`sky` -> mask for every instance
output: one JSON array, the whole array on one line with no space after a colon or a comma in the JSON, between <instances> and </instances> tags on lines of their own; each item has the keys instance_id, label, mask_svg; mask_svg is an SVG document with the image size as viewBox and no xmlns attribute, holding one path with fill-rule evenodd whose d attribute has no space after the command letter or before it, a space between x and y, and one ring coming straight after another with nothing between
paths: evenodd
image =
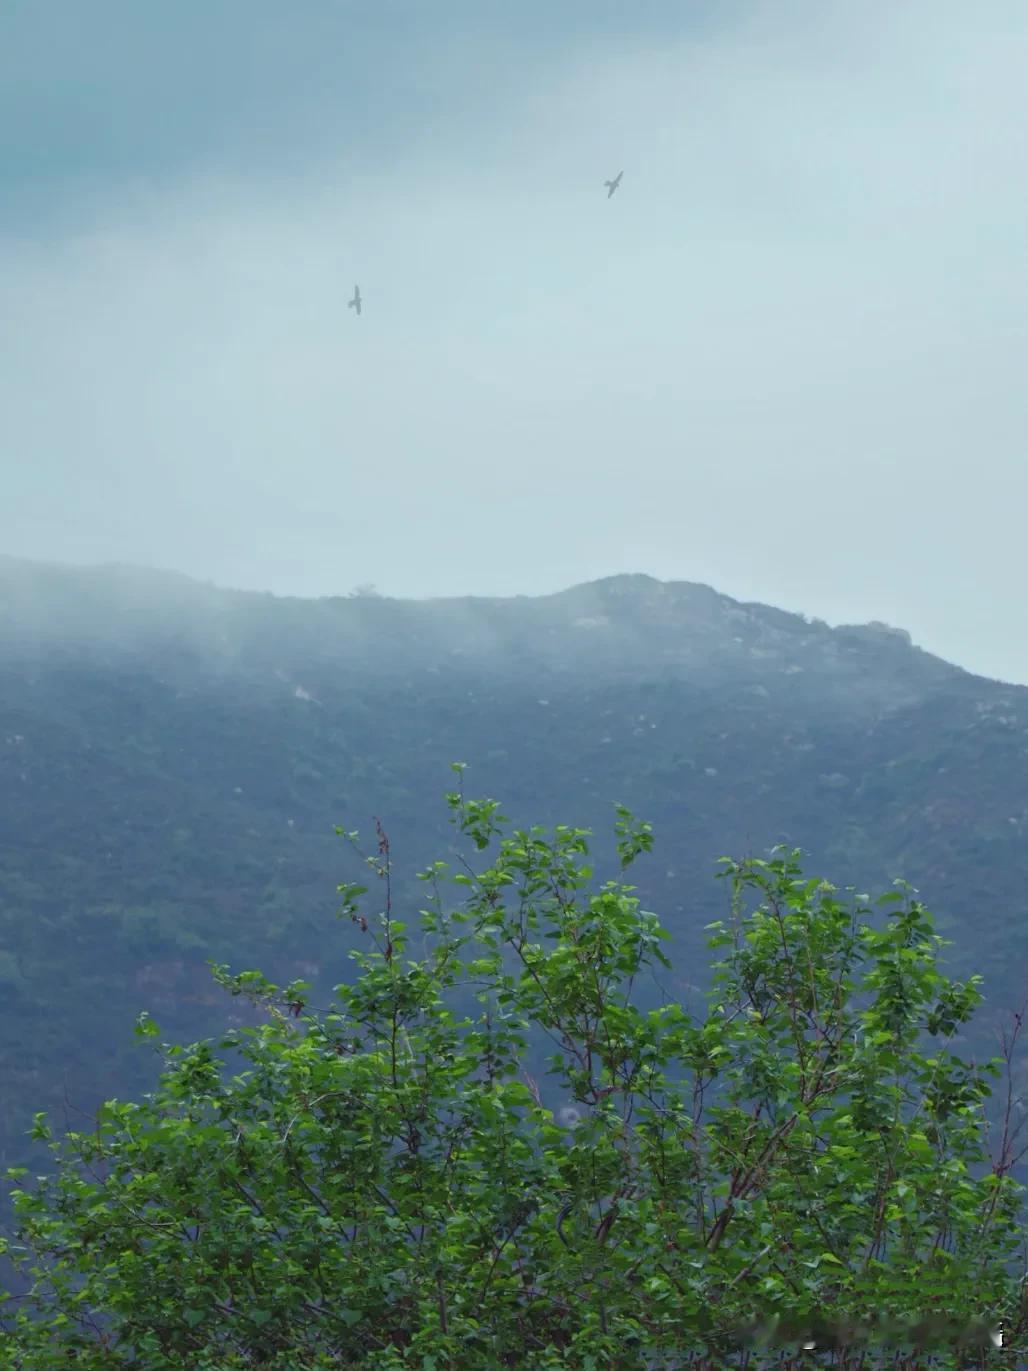
<instances>
[{"instance_id":1,"label":"sky","mask_svg":"<svg viewBox=\"0 0 1028 1371\"><path fill-rule=\"evenodd\" d=\"M362 583L394 596L542 594L624 571L693 582L837 623L877 619L908 629L918 645L987 676L1028 684L1028 610L1022 549L1028 496L1028 81L1028 7L1018 0L561 0L408 0L179 0L163 7L130 0L0 0L0 552L67 563L126 562L177 570L220 585L306 596L341 594ZM603 182L623 169L623 183L609 200ZM346 307L359 282L363 314Z\"/></svg>"}]
</instances>

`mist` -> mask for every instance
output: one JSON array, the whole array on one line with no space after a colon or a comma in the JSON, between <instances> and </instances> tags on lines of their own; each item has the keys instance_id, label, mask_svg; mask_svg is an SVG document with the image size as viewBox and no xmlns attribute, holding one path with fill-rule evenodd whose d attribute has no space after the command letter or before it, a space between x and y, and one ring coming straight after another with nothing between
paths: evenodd
<instances>
[{"instance_id":1,"label":"mist","mask_svg":"<svg viewBox=\"0 0 1028 1371\"><path fill-rule=\"evenodd\" d=\"M830 3L646 8L641 19L573 4L557 18L531 5L516 22L489 5L425 23L413 5L358 23L356 8L313 5L287 26L263 6L182 6L178 23L108 7L42 47L46 9L13 8L0 22L7 74L4 114L32 135L4 143L0 171L10 191L0 224L1 548L20 557L171 568L219 585L306 597L339 595L364 582L393 597L541 594L622 571L706 583L727 594L841 622L883 621L905 627L923 647L978 673L1028 684L1019 544L1028 399L1022 381L1028 272L1024 257L1028 14L1014 3ZM345 307L357 281L365 301L360 320ZM624 168L624 182L609 202L602 182ZM184 53L202 53L187 85Z\"/></svg>"}]
</instances>

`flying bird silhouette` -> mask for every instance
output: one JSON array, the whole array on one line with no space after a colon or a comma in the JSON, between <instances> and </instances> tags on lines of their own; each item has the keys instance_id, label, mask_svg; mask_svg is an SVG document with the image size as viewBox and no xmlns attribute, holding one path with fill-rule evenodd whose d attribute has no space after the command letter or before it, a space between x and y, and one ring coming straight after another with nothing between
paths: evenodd
<instances>
[{"instance_id":1,"label":"flying bird silhouette","mask_svg":"<svg viewBox=\"0 0 1028 1371\"><path fill-rule=\"evenodd\" d=\"M605 181L604 184L608 190L608 199L610 199L619 186L624 172L620 170L616 177L612 180Z\"/></svg>"},{"instance_id":2,"label":"flying bird silhouette","mask_svg":"<svg viewBox=\"0 0 1028 1371\"><path fill-rule=\"evenodd\" d=\"M348 308L355 308L358 316L361 314L361 298L359 288L359 286L355 285L354 292L354 297L348 303Z\"/></svg>"}]
</instances>

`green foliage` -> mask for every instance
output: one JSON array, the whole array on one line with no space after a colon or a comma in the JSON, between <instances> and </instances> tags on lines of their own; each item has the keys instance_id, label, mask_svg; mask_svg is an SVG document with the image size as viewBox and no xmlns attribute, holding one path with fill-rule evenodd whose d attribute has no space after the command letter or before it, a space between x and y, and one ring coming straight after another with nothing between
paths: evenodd
<instances>
[{"instance_id":1,"label":"green foliage","mask_svg":"<svg viewBox=\"0 0 1028 1371\"><path fill-rule=\"evenodd\" d=\"M107 1102L92 1129L51 1141L56 1171L31 1183L13 1175L17 1230L9 1246L32 1288L4 1307L0 1353L14 1371L41 1371L72 1358L82 1368L315 1368L651 1367L741 1365L747 1343L800 1367L831 1346L840 1367L883 1345L902 1367L1003 1364L985 1332L999 1324L1016 1347L1027 1326L1016 1277L1018 1191L1005 1158L989 1169L982 1139L983 1103L996 1068L975 1069L948 1046L981 999L977 984L948 981L937 968L938 940L925 907L897 892L883 921L861 897L848 908L825 881L804 879L795 851L724 865L734 898L732 920L711 926L716 961L708 1011L696 1018L674 1001L644 1008L638 986L667 967L666 932L627 883L594 878L584 828L508 830L496 802L466 800L460 790L447 796L453 822L481 858L425 868L420 958L394 914L389 840L379 825L370 866L381 894L378 913L362 913L363 887L341 884L341 915L362 932L356 976L319 1009L304 981L278 987L259 973L214 972L226 990L260 1005L266 1021L211 1042L164 1046L160 1088L138 1103ZM551 1043L549 1084L580 1110L576 1127L562 1127L524 1063L535 1032ZM652 845L650 828L617 807L617 849L623 870ZM137 1033L154 1044L160 1032L144 1014Z\"/></svg>"}]
</instances>

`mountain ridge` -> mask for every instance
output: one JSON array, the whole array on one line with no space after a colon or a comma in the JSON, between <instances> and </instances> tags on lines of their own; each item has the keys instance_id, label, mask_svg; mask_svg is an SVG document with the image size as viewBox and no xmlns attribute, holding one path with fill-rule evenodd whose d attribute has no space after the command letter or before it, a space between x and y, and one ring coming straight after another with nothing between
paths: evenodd
<instances>
[{"instance_id":1,"label":"mountain ridge","mask_svg":"<svg viewBox=\"0 0 1028 1371\"><path fill-rule=\"evenodd\" d=\"M220 590L175 573L43 571L18 559L0 559L0 1090L18 1105L0 1125L0 1160L17 1161L32 1110L62 1107L67 1080L78 1104L139 1088L147 1069L133 1049L130 1026L139 1009L152 1010L170 1035L216 1034L238 1007L212 991L204 964L209 957L284 978L311 973L325 996L345 972L353 931L333 922L334 891L349 870L333 825L362 829L377 815L389 831L397 863L397 901L416 910L424 896L412 875L453 847L441 794L453 785L450 762L468 761L468 792L498 798L515 823L578 824L596 833L596 871L618 874L607 852L614 800L654 823L658 849L638 874L640 897L667 922L685 990L706 960L704 924L723 913L716 859L785 843L804 848L810 873L880 891L898 876L915 885L949 937L959 971L984 971L992 1006L1016 1002L1028 977L1028 808L1023 787L1028 744L1028 688L995 682L936 658L887 625L830 626L775 607L745 604L699 584L617 575L542 596L405 601L364 594L313 600Z\"/></svg>"},{"instance_id":2,"label":"mountain ridge","mask_svg":"<svg viewBox=\"0 0 1028 1371\"><path fill-rule=\"evenodd\" d=\"M698 581L663 581L643 573L622 573L539 595L404 598L365 594L311 597L278 596L270 592L228 589L176 572L111 563L82 568L4 556L0 556L0 634L38 648L53 640L64 646L96 640L109 646L119 629L148 643L175 636L175 625L133 615L201 609L219 620L213 627L226 634L252 611L303 614L308 630L317 634L354 632L376 616L383 628L395 626L436 635L437 643L414 636L421 648L436 646L460 657L484 651L527 610L539 616L538 627L550 633L575 628L575 649L594 652L586 634L602 640L603 630L635 623L668 632L687 630L694 636L733 626L719 646L731 655L733 643L759 660L775 658L791 639L801 649L817 643L831 657L857 648L858 644L904 646L927 671L972 674L914 644L909 631L876 621L836 625L756 601L740 601ZM108 603L100 620L88 618L97 598ZM225 643L209 638L212 655L223 658ZM676 645L665 640L660 645L665 656L672 656ZM177 592L168 602L155 593L165 588ZM85 622L68 618L77 610Z\"/></svg>"}]
</instances>

